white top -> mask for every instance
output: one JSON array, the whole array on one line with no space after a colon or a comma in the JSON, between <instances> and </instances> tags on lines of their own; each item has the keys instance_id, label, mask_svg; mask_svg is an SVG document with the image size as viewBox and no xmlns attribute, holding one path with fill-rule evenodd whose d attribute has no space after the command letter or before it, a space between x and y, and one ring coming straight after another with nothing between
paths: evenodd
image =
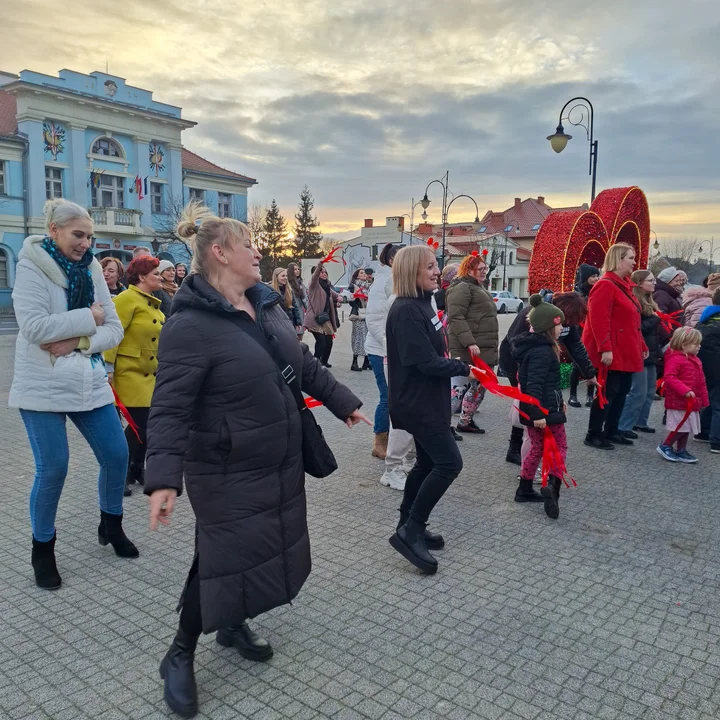
<instances>
[{"instance_id":1,"label":"white top","mask_svg":"<svg viewBox=\"0 0 720 720\"><path fill-rule=\"evenodd\" d=\"M94 285L94 301L101 302L105 315L104 324L98 327L89 308L67 310L67 277L60 267L41 246L44 236L27 237L20 252L12 298L19 331L16 344L14 375L9 397L9 406L28 410L58 412L83 412L115 402L103 362L90 356L108 350L121 342L124 333L98 262L94 259L89 267ZM47 351L40 349L40 345L75 337L89 337L90 348L56 358Z\"/></svg>"},{"instance_id":2,"label":"white top","mask_svg":"<svg viewBox=\"0 0 720 720\"><path fill-rule=\"evenodd\" d=\"M365 342L366 353L383 357L386 355L386 322L388 312L394 298L392 291L392 275L391 268L387 266L380 266L369 289L365 318L368 332Z\"/></svg>"}]
</instances>

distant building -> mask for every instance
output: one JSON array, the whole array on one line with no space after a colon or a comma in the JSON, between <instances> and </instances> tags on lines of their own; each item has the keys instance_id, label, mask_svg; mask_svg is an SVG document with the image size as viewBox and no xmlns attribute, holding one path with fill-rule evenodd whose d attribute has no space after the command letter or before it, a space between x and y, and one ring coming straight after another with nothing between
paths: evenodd
<instances>
[{"instance_id":1,"label":"distant building","mask_svg":"<svg viewBox=\"0 0 720 720\"><path fill-rule=\"evenodd\" d=\"M44 234L43 205L48 198L63 197L87 207L95 223L95 256L113 255L127 262L136 246L152 248L162 256L177 262L189 260L184 244L163 241L164 231L171 229L178 210L192 198L199 199L220 215L247 219L247 191L257 180L219 167L181 146L181 133L197 124L182 118L181 108L157 102L149 91L127 85L124 79L99 72L86 75L62 69L57 77L25 70L18 75L0 72L0 309L10 307L17 255L27 234Z\"/></svg>"}]
</instances>

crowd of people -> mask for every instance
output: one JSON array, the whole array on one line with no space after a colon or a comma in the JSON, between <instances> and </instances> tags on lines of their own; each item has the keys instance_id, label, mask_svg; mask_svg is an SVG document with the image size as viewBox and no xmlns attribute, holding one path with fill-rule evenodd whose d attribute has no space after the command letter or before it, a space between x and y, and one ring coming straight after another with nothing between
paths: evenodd
<instances>
[{"instance_id":1,"label":"crowd of people","mask_svg":"<svg viewBox=\"0 0 720 720\"><path fill-rule=\"evenodd\" d=\"M683 291L688 277L671 267L654 277L648 269L635 270L635 249L625 244L611 246L602 269L580 266L576 292L533 294L500 343L496 306L486 287L487 263L477 252L440 271L434 252L425 245L383 247L378 271L356 270L345 296L350 304L352 371L373 370L379 396L372 423L363 415L361 400L328 371L342 297L329 281L326 260L317 264L306 287L297 264L275 269L270 283L261 283L259 254L245 225L192 203L185 209L176 232L193 250L192 268L162 260L140 247L127 267L111 256L99 263L92 254L93 222L83 207L58 198L46 204L46 234L27 237L20 254L13 296L19 331L9 406L19 409L37 467L30 496L31 562L37 587L57 591L62 583L55 556L57 510L68 469L67 418L80 430L98 461L99 543L123 558L137 558L140 552L123 530L123 501L137 483L149 499L151 530L170 523L177 497L186 490L196 519L195 550L181 598L178 630L160 665L167 705L184 718L199 712L193 659L200 634L215 632L217 642L252 660L266 660L273 655L270 643L256 635L246 621L295 598L311 571L304 477L315 448L307 442L308 418L303 392L318 401L349 428L361 422L374 427L372 454L386 463L381 483L404 493L390 545L423 573L436 573L444 537L428 529L431 513L463 469L461 441L486 432L475 422L487 390L512 400L512 425L506 459L520 468L514 501L543 504L547 517L558 519L560 488L566 477L568 407L562 392L562 361L573 362L569 404L577 409L578 382L587 381L590 410L585 446L604 451L631 445L643 433L652 434L648 414L658 391L664 396L666 433L656 450L669 462L696 463L687 448L690 436L720 454L720 274L710 275L702 288ZM302 340L307 330L314 337L314 352Z\"/></svg>"}]
</instances>

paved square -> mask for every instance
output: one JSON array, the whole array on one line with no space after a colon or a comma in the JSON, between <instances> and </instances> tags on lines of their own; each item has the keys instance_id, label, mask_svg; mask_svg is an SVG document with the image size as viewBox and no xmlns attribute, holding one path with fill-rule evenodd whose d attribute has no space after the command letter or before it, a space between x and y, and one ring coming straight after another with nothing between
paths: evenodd
<instances>
[{"instance_id":1,"label":"paved square","mask_svg":"<svg viewBox=\"0 0 720 720\"><path fill-rule=\"evenodd\" d=\"M669 718L714 720L720 716L720 606L717 599L720 580L720 459L693 442L698 466L665 463L654 450L658 436L641 437L635 447L608 453L587 450L581 443L589 410L569 408L569 468L580 486L561 493L559 521L549 521L540 506L517 506L513 501L517 468L504 462L509 426L507 402L489 395L477 418L486 436L466 437L461 447L466 467L432 516L432 527L445 535L447 548L437 553L441 568L435 577L420 576L387 542L396 521L400 494L378 485L384 464L370 457L371 428L347 429L321 409L316 411L340 464L339 472L324 481L308 478L309 520L315 570L295 603L254 620L253 626L273 643L276 655L268 664L253 664L205 637L195 658L202 718L310 719L556 719ZM36 588L32 576L27 502L33 476L32 456L18 412L7 409L15 337L0 337L0 489L0 718L16 720L167 718L157 666L177 626L174 609L192 554L194 517L185 495L180 500L171 527L149 533L146 499L138 493L125 501L126 530L142 552L138 561L121 560L97 543L96 464L89 449L72 426L70 472L59 510L57 556L64 587L54 594ZM363 398L370 416L378 398L371 372L350 373L349 323L342 327L331 360L334 372ZM661 403L655 403L650 423L660 429Z\"/></svg>"}]
</instances>

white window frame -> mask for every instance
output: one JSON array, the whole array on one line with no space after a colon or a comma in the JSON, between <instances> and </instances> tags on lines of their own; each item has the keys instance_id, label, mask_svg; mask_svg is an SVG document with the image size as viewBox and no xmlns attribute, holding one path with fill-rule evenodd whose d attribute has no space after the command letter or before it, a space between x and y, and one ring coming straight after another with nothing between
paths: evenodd
<instances>
[{"instance_id":1,"label":"white window frame","mask_svg":"<svg viewBox=\"0 0 720 720\"><path fill-rule=\"evenodd\" d=\"M232 194L228 193L218 193L218 216L221 218L227 218L232 217Z\"/></svg>"},{"instance_id":2,"label":"white window frame","mask_svg":"<svg viewBox=\"0 0 720 720\"><path fill-rule=\"evenodd\" d=\"M46 199L50 200L63 197L63 182L62 169L49 166L45 166L45 177Z\"/></svg>"},{"instance_id":3,"label":"white window frame","mask_svg":"<svg viewBox=\"0 0 720 720\"><path fill-rule=\"evenodd\" d=\"M95 139L91 147L91 154L96 156L113 158L116 159L125 159L125 154L121 144L111 137L106 136L102 136ZM108 152L102 152L98 145L101 143L107 143L108 147ZM113 147L118 154L114 156L111 151Z\"/></svg>"},{"instance_id":4,"label":"white window frame","mask_svg":"<svg viewBox=\"0 0 720 720\"><path fill-rule=\"evenodd\" d=\"M191 201L196 200L203 204L205 203L205 189L189 188L189 200Z\"/></svg>"},{"instance_id":5,"label":"white window frame","mask_svg":"<svg viewBox=\"0 0 720 720\"><path fill-rule=\"evenodd\" d=\"M0 289L5 289L9 288L9 256L6 250L0 247ZM2 165L1 160L0 165Z\"/></svg>"},{"instance_id":6,"label":"white window frame","mask_svg":"<svg viewBox=\"0 0 720 720\"><path fill-rule=\"evenodd\" d=\"M151 181L150 184L150 190L151 212L154 214L164 214L165 210L164 205L164 185L165 184Z\"/></svg>"},{"instance_id":7,"label":"white window frame","mask_svg":"<svg viewBox=\"0 0 720 720\"><path fill-rule=\"evenodd\" d=\"M92 188L92 207L103 208L124 208L125 177L104 173L99 176L100 185ZM111 201L110 205L103 202L105 197L109 197Z\"/></svg>"},{"instance_id":8,"label":"white window frame","mask_svg":"<svg viewBox=\"0 0 720 720\"><path fill-rule=\"evenodd\" d=\"M6 165L4 160L0 160L0 195L5 195L9 194L7 190L7 184Z\"/></svg>"}]
</instances>

